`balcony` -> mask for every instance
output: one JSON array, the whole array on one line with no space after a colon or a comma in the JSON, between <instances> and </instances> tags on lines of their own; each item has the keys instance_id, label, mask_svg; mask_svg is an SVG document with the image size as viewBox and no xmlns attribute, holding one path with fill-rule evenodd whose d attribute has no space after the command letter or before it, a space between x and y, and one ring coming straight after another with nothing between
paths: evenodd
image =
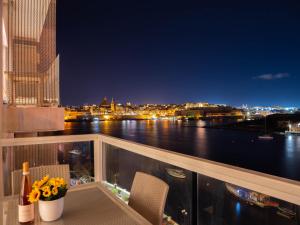
<instances>
[{"instance_id":1,"label":"balcony","mask_svg":"<svg viewBox=\"0 0 300 225\"><path fill-rule=\"evenodd\" d=\"M58 107L40 107L24 106L26 107L4 106L3 109L3 130L8 133L13 132L28 132L51 131L60 130L64 129L64 124L60 121L63 121L64 115L64 108Z\"/></svg>"},{"instance_id":2,"label":"balcony","mask_svg":"<svg viewBox=\"0 0 300 225\"><path fill-rule=\"evenodd\" d=\"M71 181L71 186L86 185L92 182L103 182L105 186L125 202L127 201L135 172L140 171L156 176L168 183L170 188L165 209L165 219L168 224L240 224L257 224L288 225L300 224L300 182L228 165L178 153L104 135L93 134L89 135L54 136L11 139L1 139L1 153L0 169L3 176L0 176L0 188L2 197L11 195L11 188L10 175L12 171L20 169L22 162L26 160L33 166L63 164L67 163L70 165Z\"/></svg>"}]
</instances>

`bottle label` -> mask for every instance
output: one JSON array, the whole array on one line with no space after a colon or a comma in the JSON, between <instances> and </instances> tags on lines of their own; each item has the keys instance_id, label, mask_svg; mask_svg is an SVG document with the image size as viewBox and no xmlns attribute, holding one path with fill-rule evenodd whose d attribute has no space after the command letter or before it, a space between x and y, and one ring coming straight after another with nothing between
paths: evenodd
<instances>
[{"instance_id":1,"label":"bottle label","mask_svg":"<svg viewBox=\"0 0 300 225\"><path fill-rule=\"evenodd\" d=\"M19 220L19 222L29 222L34 220L34 204L29 204L31 205L24 205L26 206L20 205L18 206Z\"/></svg>"}]
</instances>

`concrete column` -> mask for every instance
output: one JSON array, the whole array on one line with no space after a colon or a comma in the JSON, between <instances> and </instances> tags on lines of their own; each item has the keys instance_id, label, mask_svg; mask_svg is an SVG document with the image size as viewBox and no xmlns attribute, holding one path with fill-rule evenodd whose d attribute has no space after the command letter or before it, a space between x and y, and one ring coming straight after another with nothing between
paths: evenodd
<instances>
[{"instance_id":1,"label":"concrete column","mask_svg":"<svg viewBox=\"0 0 300 225\"><path fill-rule=\"evenodd\" d=\"M3 83L3 75L2 56L2 52L3 46L2 39L3 41L2 34L2 20L3 0L0 0L0 16L1 20L0 39L0 43L1 41L0 48L0 88L0 140L2 137L2 133L3 107L3 86L2 81ZM3 176L3 172L2 151L2 147L0 147L0 196L1 198L4 194ZM2 214L0 217L0 218L2 222Z\"/></svg>"},{"instance_id":2,"label":"concrete column","mask_svg":"<svg viewBox=\"0 0 300 225\"><path fill-rule=\"evenodd\" d=\"M2 34L2 27L3 5L3 0L0 0L0 16L1 20L0 37L0 43L1 41L0 48L0 139L2 136L3 128L2 130L3 125L1 124L3 124L2 120L3 122L3 67L2 63L3 59L3 46L2 39L3 41Z\"/></svg>"}]
</instances>

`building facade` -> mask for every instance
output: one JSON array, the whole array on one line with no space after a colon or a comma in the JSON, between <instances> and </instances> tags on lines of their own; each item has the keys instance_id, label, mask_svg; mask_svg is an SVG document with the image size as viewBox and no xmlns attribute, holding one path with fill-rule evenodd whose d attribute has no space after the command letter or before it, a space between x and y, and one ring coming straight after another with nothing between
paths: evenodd
<instances>
[{"instance_id":1,"label":"building facade","mask_svg":"<svg viewBox=\"0 0 300 225\"><path fill-rule=\"evenodd\" d=\"M59 107L59 58L56 52L56 0L1 0L2 13L1 46L2 55L1 64L1 90L2 108L1 112L3 131L4 136L15 136L15 134L30 133L34 134L41 131L63 130L63 125L64 110Z\"/></svg>"}]
</instances>

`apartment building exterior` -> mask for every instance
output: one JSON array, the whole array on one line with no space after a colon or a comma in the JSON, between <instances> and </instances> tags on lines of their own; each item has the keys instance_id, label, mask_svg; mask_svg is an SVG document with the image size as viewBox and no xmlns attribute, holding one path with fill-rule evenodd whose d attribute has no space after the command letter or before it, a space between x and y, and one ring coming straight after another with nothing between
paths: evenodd
<instances>
[{"instance_id":1,"label":"apartment building exterior","mask_svg":"<svg viewBox=\"0 0 300 225\"><path fill-rule=\"evenodd\" d=\"M56 0L1 0L1 21L2 25L1 30L1 99L1 114L2 136L6 137L25 136L36 136L39 131L63 130L63 123L64 109L59 107L60 102L59 93L59 57L56 52Z\"/></svg>"}]
</instances>

